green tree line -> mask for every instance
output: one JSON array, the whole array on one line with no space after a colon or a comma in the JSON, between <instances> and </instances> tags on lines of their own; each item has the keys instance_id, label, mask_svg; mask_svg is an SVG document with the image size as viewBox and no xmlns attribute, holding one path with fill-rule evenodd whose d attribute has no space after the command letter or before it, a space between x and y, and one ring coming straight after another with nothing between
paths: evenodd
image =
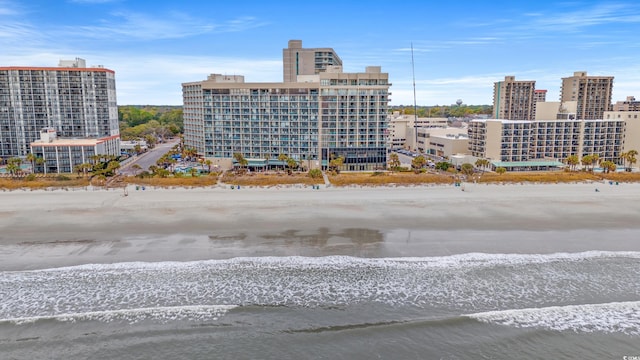
<instances>
[{"instance_id":1,"label":"green tree line","mask_svg":"<svg viewBox=\"0 0 640 360\"><path fill-rule=\"evenodd\" d=\"M181 107L159 106L147 106L143 107L137 106L119 106L118 111L121 138L124 140L145 139L149 140L150 138L161 139L179 134L183 132L183 111ZM149 143L156 143L153 140Z\"/></svg>"},{"instance_id":2,"label":"green tree line","mask_svg":"<svg viewBox=\"0 0 640 360\"><path fill-rule=\"evenodd\" d=\"M491 115L494 107L490 105L482 105L440 106L436 105L434 106L416 106L418 117L462 117L474 115L486 114ZM391 106L389 111L400 111L401 114L409 115L413 115L415 111L413 106L399 105L401 106Z\"/></svg>"}]
</instances>

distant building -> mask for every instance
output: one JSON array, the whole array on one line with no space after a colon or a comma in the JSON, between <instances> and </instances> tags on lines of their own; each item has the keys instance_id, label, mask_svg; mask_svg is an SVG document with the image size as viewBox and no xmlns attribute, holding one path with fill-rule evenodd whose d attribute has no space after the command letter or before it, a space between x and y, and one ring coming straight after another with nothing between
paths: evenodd
<instances>
[{"instance_id":1,"label":"distant building","mask_svg":"<svg viewBox=\"0 0 640 360\"><path fill-rule=\"evenodd\" d=\"M29 152L31 143L39 139L41 128L53 128L61 138L88 138L97 139L107 137L119 137L119 129L114 71L100 67L87 67L84 60L79 58L74 60L62 60L59 67L0 67L0 158L23 157Z\"/></svg>"},{"instance_id":2,"label":"distant building","mask_svg":"<svg viewBox=\"0 0 640 360\"><path fill-rule=\"evenodd\" d=\"M632 96L627 96L626 100L624 101L620 101L616 102L613 106L613 111L640 111L640 101L638 101Z\"/></svg>"},{"instance_id":3,"label":"distant building","mask_svg":"<svg viewBox=\"0 0 640 360\"><path fill-rule=\"evenodd\" d=\"M514 76L505 76L505 80L494 83L493 105L494 119L520 120L533 120L535 117L535 101L540 95L535 96L535 81L516 81Z\"/></svg>"},{"instance_id":4,"label":"distant building","mask_svg":"<svg viewBox=\"0 0 640 360\"><path fill-rule=\"evenodd\" d=\"M417 128L417 136L418 140L417 149L422 153L429 155L445 158L450 158L454 155L468 153L468 136L466 128L457 128L450 127L446 128Z\"/></svg>"},{"instance_id":5,"label":"distant building","mask_svg":"<svg viewBox=\"0 0 640 360\"><path fill-rule=\"evenodd\" d=\"M97 155L107 155L120 156L120 144L118 135L95 139L86 138L82 139L58 138L55 128L45 128L40 131L40 139L35 141L30 144L30 150L36 157L44 159L44 164L36 164L35 172L42 173L70 173L75 172L78 165L85 163L92 163L92 156Z\"/></svg>"},{"instance_id":6,"label":"distant building","mask_svg":"<svg viewBox=\"0 0 640 360\"><path fill-rule=\"evenodd\" d=\"M540 89L536 89L535 91L534 89L533 111L533 119L536 119L538 103L542 103L546 102L546 98L547 90Z\"/></svg>"},{"instance_id":7,"label":"distant building","mask_svg":"<svg viewBox=\"0 0 640 360\"><path fill-rule=\"evenodd\" d=\"M560 98L561 102L575 101L577 105L575 118L579 120L585 120L602 119L604 112L612 110L612 93L614 76L588 76L586 71L578 71L571 77L562 78L562 84Z\"/></svg>"},{"instance_id":8,"label":"distant building","mask_svg":"<svg viewBox=\"0 0 640 360\"><path fill-rule=\"evenodd\" d=\"M620 155L625 147L625 133L630 142L637 142L638 135L632 135L626 131L628 122L622 119L601 120L547 120L525 121L499 120L472 120L469 125L469 149L474 157L490 159L494 165L506 167L510 170L526 169L537 170L549 168L554 162L556 167L559 161L564 161L568 156L575 155L581 158L585 155L598 154L600 159L612 161L616 163L620 163Z\"/></svg>"},{"instance_id":9,"label":"distant building","mask_svg":"<svg viewBox=\"0 0 640 360\"><path fill-rule=\"evenodd\" d=\"M272 166L278 163L279 153L295 159L305 168L326 168L333 157L345 157L343 170L360 171L386 167L387 134L389 90L388 73L382 73L379 66L369 66L363 73L343 73L341 66L329 66L315 75L301 75L282 83L245 83L243 77L237 76L231 77L213 74L206 81L183 83L184 123L184 143L223 168L232 167L234 153L240 153L250 162L249 166Z\"/></svg>"},{"instance_id":10,"label":"distant building","mask_svg":"<svg viewBox=\"0 0 640 360\"><path fill-rule=\"evenodd\" d=\"M416 119L415 115L410 115L402 114L398 111L394 111L389 117L388 130L388 143L391 148L404 148L416 150L416 138L414 128L422 128L426 129L433 128L446 128L448 125L448 118L422 118L420 117Z\"/></svg>"},{"instance_id":11,"label":"distant building","mask_svg":"<svg viewBox=\"0 0 640 360\"><path fill-rule=\"evenodd\" d=\"M288 43L288 48L283 49L283 82L297 82L298 75L316 75L324 71L331 66L342 66L342 61L335 51L331 48L302 48L302 40L290 40Z\"/></svg>"},{"instance_id":12,"label":"distant building","mask_svg":"<svg viewBox=\"0 0 640 360\"><path fill-rule=\"evenodd\" d=\"M146 141L144 140L133 140L129 141L121 141L120 144L121 153L132 154L136 152L136 148L139 147L140 152L144 152L148 151L148 145Z\"/></svg>"}]
</instances>

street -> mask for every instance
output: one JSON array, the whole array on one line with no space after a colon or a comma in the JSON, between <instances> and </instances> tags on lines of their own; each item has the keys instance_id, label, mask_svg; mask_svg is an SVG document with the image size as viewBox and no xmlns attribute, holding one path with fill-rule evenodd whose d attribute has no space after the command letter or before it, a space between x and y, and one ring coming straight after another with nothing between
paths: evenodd
<instances>
[{"instance_id":1,"label":"street","mask_svg":"<svg viewBox=\"0 0 640 360\"><path fill-rule=\"evenodd\" d=\"M120 174L127 176L131 176L142 171L148 171L149 167L156 164L157 160L161 158L165 154L174 146L180 141L178 137L174 139L157 145L152 149L138 156L134 156L132 160L124 165L119 169ZM138 164L141 169L132 169L133 164Z\"/></svg>"}]
</instances>

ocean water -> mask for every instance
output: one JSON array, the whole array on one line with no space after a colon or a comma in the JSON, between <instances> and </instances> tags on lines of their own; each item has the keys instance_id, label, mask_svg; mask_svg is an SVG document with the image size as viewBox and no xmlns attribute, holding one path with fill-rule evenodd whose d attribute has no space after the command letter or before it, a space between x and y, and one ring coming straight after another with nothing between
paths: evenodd
<instances>
[{"instance_id":1,"label":"ocean water","mask_svg":"<svg viewBox=\"0 0 640 360\"><path fill-rule=\"evenodd\" d=\"M0 359L422 359L619 359L640 354L640 251L591 251L583 252L523 255L472 253L451 256L372 258L344 256L317 256L248 257L208 261L100 264L37 270L0 272Z\"/></svg>"}]
</instances>

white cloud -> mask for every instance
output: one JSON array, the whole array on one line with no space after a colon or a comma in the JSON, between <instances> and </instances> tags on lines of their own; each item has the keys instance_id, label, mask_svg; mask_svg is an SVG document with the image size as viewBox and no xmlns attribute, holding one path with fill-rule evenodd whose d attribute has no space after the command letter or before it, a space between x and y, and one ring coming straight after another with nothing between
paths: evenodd
<instances>
[{"instance_id":1,"label":"white cloud","mask_svg":"<svg viewBox=\"0 0 640 360\"><path fill-rule=\"evenodd\" d=\"M538 26L547 31L578 31L583 28L597 25L606 24L636 23L640 22L640 14L635 6L630 4L600 4L590 8L583 8L585 5L580 5L580 9L575 11L559 12L539 17L534 21L533 25Z\"/></svg>"},{"instance_id":2,"label":"white cloud","mask_svg":"<svg viewBox=\"0 0 640 360\"><path fill-rule=\"evenodd\" d=\"M118 98L118 103L122 105L133 104L182 105L181 83L207 80L207 76L212 73L218 73L230 75L245 75L245 82L277 82L282 81L282 67L280 59L253 59L194 56L132 55L134 56L113 54L108 57L101 57L96 54L95 58L87 59L92 64L98 61L107 68L115 70Z\"/></svg>"},{"instance_id":3,"label":"white cloud","mask_svg":"<svg viewBox=\"0 0 640 360\"><path fill-rule=\"evenodd\" d=\"M68 1L72 3L85 4L98 4L109 3L118 2L122 0L70 0Z\"/></svg>"},{"instance_id":4,"label":"white cloud","mask_svg":"<svg viewBox=\"0 0 640 360\"><path fill-rule=\"evenodd\" d=\"M0 0L0 16L5 16L16 15L20 13L18 6L11 2L7 1Z\"/></svg>"},{"instance_id":5,"label":"white cloud","mask_svg":"<svg viewBox=\"0 0 640 360\"><path fill-rule=\"evenodd\" d=\"M175 39L210 33L235 32L242 31L266 25L252 17L240 17L219 24L201 20L187 15L174 13L164 17L150 16L146 14L126 12L112 13L112 18L101 20L98 25L89 25L68 27L64 34L93 38L115 40L136 40Z\"/></svg>"}]
</instances>

